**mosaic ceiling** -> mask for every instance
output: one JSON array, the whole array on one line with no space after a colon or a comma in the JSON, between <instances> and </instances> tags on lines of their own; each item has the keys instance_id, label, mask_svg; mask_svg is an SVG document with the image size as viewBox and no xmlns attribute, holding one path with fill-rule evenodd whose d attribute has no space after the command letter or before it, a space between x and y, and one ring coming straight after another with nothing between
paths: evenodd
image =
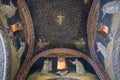
<instances>
[{"instance_id":1,"label":"mosaic ceiling","mask_svg":"<svg viewBox=\"0 0 120 80\"><path fill-rule=\"evenodd\" d=\"M28 0L26 1L31 13L34 25L35 33L35 40L36 45L35 46L35 52L39 52L40 49L46 46L50 48L61 47L75 48L79 49L84 52L87 53L87 34L86 30L87 14L87 8L82 0L47 0ZM39 45L40 41L42 43L43 41L43 45ZM47 46L48 45L50 46Z\"/></svg>"},{"instance_id":2,"label":"mosaic ceiling","mask_svg":"<svg viewBox=\"0 0 120 80\"><path fill-rule=\"evenodd\" d=\"M55 48L68 48L78 50L84 53L89 53L88 45L87 40L87 31L86 27L88 14L90 5L91 5L89 2L87 6L83 1L85 0L26 0L27 5L30 11L30 13L32 17L34 28L35 36L34 54L35 53L39 53L48 49ZM120 70L119 72L120 64L120 59L119 36L119 32L120 30L119 25L117 25L119 22L119 13L115 13L114 14L114 10L112 11L113 13L105 13L105 11L109 10L111 7L117 8L119 10L120 5L119 4L116 0L114 6L109 4L114 3L110 0L101 0L100 3L100 7L98 16L98 20L96 24L102 24L106 27L108 28L108 34L107 32L106 37L103 35L102 35L96 31L95 30L96 33L94 45L95 51L97 56L104 67L109 74L112 80L118 80L120 75L119 76ZM28 47L27 40L23 40L25 39L23 31L16 36L13 37L15 37L15 41L13 38L13 48L17 46L16 50L17 50L23 47L23 46L20 45L20 42L26 43L26 45L24 45L23 54L21 54L22 58L19 58L23 60L24 62L23 56L26 56L27 52L25 46ZM8 19L9 28L12 23L22 20L15 16L20 14L18 14L19 11L17 10L16 14L11 18ZM18 7L16 1L18 0L13 0L15 7ZM4 61L3 61L2 57L0 57L2 65L3 66ZM1 66L0 74L4 72L2 67ZM7 55L2 53L4 53L3 51L1 54L0 52L0 56L2 56ZM9 0L6 0L3 3L9 4L8 3ZM49 55L45 57L53 57L53 55ZM55 57L59 56L56 53ZM67 57L72 55L64 55L67 56ZM2 45L0 48L3 49ZM111 5L110 6L110 8L107 6ZM24 71L22 67L20 68L23 70ZM25 12L24 9L23 12ZM0 39L1 41L2 39L2 38ZM106 50L107 52L107 53L105 52ZM13 62L15 62L14 59ZM1 76L0 76L1 78L3 77ZM21 38L22 40L19 39ZM32 40L34 41L33 39L30 40ZM91 1L93 0L89 0Z\"/></svg>"}]
</instances>

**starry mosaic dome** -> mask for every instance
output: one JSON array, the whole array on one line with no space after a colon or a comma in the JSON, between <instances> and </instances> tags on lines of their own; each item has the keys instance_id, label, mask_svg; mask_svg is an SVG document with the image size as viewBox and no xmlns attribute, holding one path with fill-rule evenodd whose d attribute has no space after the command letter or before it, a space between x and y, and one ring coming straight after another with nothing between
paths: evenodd
<instances>
[{"instance_id":1,"label":"starry mosaic dome","mask_svg":"<svg viewBox=\"0 0 120 80\"><path fill-rule=\"evenodd\" d=\"M84 38L84 40L87 40L86 29L87 16L85 15L87 10L86 9L85 4L80 0L47 0L27 0L27 4L30 10L34 25L35 33L35 35L36 45L39 41L40 38L42 41L49 42L51 46L64 47L65 47L66 44L73 44L73 42L78 40L82 38Z\"/></svg>"}]
</instances>

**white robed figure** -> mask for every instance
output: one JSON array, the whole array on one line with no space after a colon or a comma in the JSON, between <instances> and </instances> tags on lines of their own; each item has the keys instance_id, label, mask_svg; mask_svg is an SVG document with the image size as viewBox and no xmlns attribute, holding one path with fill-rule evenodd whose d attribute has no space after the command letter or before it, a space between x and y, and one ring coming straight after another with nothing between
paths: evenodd
<instances>
[{"instance_id":1,"label":"white robed figure","mask_svg":"<svg viewBox=\"0 0 120 80\"><path fill-rule=\"evenodd\" d=\"M51 61L47 59L44 61L43 67L41 71L42 74L46 74L50 72L48 71L52 71L52 59Z\"/></svg>"},{"instance_id":2,"label":"white robed figure","mask_svg":"<svg viewBox=\"0 0 120 80\"><path fill-rule=\"evenodd\" d=\"M83 65L78 59L74 59L76 60L72 62L73 61L69 61L76 66L76 73L79 75L85 75L85 70Z\"/></svg>"}]
</instances>

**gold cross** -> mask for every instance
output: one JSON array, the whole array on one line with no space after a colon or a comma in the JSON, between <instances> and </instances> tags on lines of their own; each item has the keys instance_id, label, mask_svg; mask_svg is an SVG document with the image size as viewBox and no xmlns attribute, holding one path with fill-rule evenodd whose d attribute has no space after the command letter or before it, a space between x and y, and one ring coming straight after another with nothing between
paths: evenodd
<instances>
[{"instance_id":1,"label":"gold cross","mask_svg":"<svg viewBox=\"0 0 120 80\"><path fill-rule=\"evenodd\" d=\"M62 16L61 12L59 16L57 16L59 24L60 25L61 25L63 20L64 16Z\"/></svg>"}]
</instances>

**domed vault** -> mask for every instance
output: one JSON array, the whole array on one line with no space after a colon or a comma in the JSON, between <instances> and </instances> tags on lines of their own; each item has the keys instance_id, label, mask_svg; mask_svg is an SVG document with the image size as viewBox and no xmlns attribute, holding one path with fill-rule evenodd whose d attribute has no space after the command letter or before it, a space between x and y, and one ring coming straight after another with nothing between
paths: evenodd
<instances>
[{"instance_id":1,"label":"domed vault","mask_svg":"<svg viewBox=\"0 0 120 80\"><path fill-rule=\"evenodd\" d=\"M0 67L0 73L3 77L0 76L0 80L27 80L25 79L31 80L32 76L38 77L34 79L41 80L42 77L46 80L80 80L84 79L89 80L90 78L96 80L100 79L101 80L117 80L119 77L119 71L115 71L119 68L119 64L120 58L115 56L119 56L119 49L117 43L119 44L119 29L119 21L117 17L115 17L119 15L119 10L120 4L116 1L105 0L107 1L101 0L0 0L1 5L0 6L0 41L1 45L0 50L4 49L4 51L0 54L0 65L3 67ZM43 71L47 69L43 67L47 61L51 62L51 66L50 71ZM84 69L82 73L79 73L79 69L77 66L80 63ZM58 64L64 64L65 68L61 69L57 69ZM78 62L75 67L75 61L79 61ZM115 9L116 10L116 14L113 12ZM114 9L111 12L109 9ZM82 74L84 77L79 76ZM114 61L113 58L117 58ZM4 59L1 57L4 56ZM115 53L113 56L113 52ZM112 27L115 26L115 28ZM85 74L84 72L85 69Z\"/></svg>"}]
</instances>

